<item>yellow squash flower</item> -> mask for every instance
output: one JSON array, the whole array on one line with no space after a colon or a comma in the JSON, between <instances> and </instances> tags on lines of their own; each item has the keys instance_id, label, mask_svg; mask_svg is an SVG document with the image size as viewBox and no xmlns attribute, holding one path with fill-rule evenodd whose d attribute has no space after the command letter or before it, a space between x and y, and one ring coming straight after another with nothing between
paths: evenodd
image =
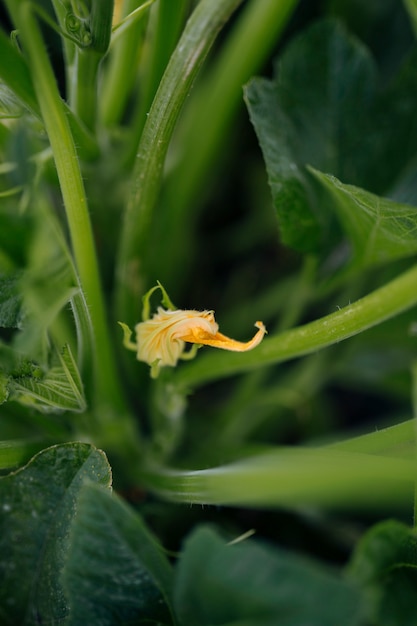
<instances>
[{"instance_id":1,"label":"yellow squash flower","mask_svg":"<svg viewBox=\"0 0 417 626\"><path fill-rule=\"evenodd\" d=\"M152 368L152 376L157 375L160 367L168 366L175 367L179 359L188 359L193 357L200 346L205 345L227 350L241 352L253 349L261 342L266 332L265 325L261 322L257 321L255 325L259 330L249 342L242 342L232 339L220 333L212 311L203 311L175 309L162 286L159 284L144 297L144 320L135 326L136 342L130 340L132 332L127 325L120 323L124 331L124 346L135 351L138 360L148 363ZM161 288L163 295L163 303L170 308L158 307L157 312L149 318L149 297L156 288ZM194 344L193 349L186 351L186 343Z\"/></svg>"}]
</instances>

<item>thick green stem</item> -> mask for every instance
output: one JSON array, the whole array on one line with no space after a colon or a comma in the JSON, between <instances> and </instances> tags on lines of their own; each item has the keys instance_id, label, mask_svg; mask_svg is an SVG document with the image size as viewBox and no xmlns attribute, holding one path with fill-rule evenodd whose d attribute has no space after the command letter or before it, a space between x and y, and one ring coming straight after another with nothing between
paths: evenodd
<instances>
[{"instance_id":1,"label":"thick green stem","mask_svg":"<svg viewBox=\"0 0 417 626\"><path fill-rule=\"evenodd\" d=\"M251 352L243 353L225 353L214 351L199 355L196 360L179 368L176 374L176 384L185 389L193 388L213 380L298 357L318 350L348 338L399 314L417 304L417 266L415 266L387 284L355 302L327 316L305 325L271 337L266 337L260 346Z\"/></svg>"},{"instance_id":2,"label":"thick green stem","mask_svg":"<svg viewBox=\"0 0 417 626\"><path fill-rule=\"evenodd\" d=\"M415 476L415 455L416 435L413 419L403 423L372 433L317 448L276 448L246 459L225 465L201 470L181 470L158 467L150 467L145 473L144 480L149 488L165 498L179 502L264 507L274 505L321 505L346 508L359 506L368 507L410 504Z\"/></svg>"},{"instance_id":3,"label":"thick green stem","mask_svg":"<svg viewBox=\"0 0 417 626\"><path fill-rule=\"evenodd\" d=\"M174 3L170 0L160 0L152 9L148 27L146 63L142 63L142 71L143 75L141 85L140 102L131 127L132 135L125 160L128 165L133 164L136 157L137 149L146 119L161 79L180 35L188 6L190 0L178 0Z\"/></svg>"},{"instance_id":4,"label":"thick green stem","mask_svg":"<svg viewBox=\"0 0 417 626\"><path fill-rule=\"evenodd\" d=\"M117 308L119 318L131 325L137 317L140 298L146 289L144 270L144 260L145 248L149 243L149 233L152 214L160 188L164 162L171 136L180 111L201 66L219 31L242 0L200 0L185 28L162 79L143 131L134 170L132 187L123 224L117 272Z\"/></svg>"},{"instance_id":5,"label":"thick green stem","mask_svg":"<svg viewBox=\"0 0 417 626\"><path fill-rule=\"evenodd\" d=\"M143 476L148 488L165 498L179 502L255 507L307 505L349 508L353 506L373 509L380 506L409 504L412 496L412 485L415 474L415 460L323 448L279 448L272 451L226 465L195 471L185 471L160 468L151 469Z\"/></svg>"}]
</instances>

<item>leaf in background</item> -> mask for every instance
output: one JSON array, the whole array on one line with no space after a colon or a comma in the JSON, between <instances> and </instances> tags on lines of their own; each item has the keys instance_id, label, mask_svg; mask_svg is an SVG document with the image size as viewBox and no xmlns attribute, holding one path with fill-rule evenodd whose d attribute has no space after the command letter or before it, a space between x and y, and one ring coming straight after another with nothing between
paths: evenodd
<instances>
[{"instance_id":1,"label":"leaf in background","mask_svg":"<svg viewBox=\"0 0 417 626\"><path fill-rule=\"evenodd\" d=\"M178 617L182 624L214 625L241 624L247 626L299 626L358 626L363 624L362 599L359 589L334 571L296 555L249 540L235 545L227 545L210 527L202 527L195 531L187 541L178 566L174 602Z\"/></svg>"},{"instance_id":2,"label":"leaf in background","mask_svg":"<svg viewBox=\"0 0 417 626\"><path fill-rule=\"evenodd\" d=\"M60 579L60 575L66 556L69 529L77 508L80 490L87 480L109 487L111 480L111 472L105 454L88 444L71 443L51 447L38 454L23 468L0 479L0 591L0 622L6 626L17 626L21 624L62 623L67 614L67 602L64 596Z\"/></svg>"},{"instance_id":3,"label":"leaf in background","mask_svg":"<svg viewBox=\"0 0 417 626\"><path fill-rule=\"evenodd\" d=\"M29 375L10 377L8 383L9 399L17 401L25 405L32 406L38 410L46 412L53 411L70 411L81 412L86 409L86 402L82 383L78 369L69 346L65 345L61 352L57 352L58 364L52 367L44 374L41 368L33 365Z\"/></svg>"},{"instance_id":4,"label":"leaf in background","mask_svg":"<svg viewBox=\"0 0 417 626\"><path fill-rule=\"evenodd\" d=\"M12 91L5 84L0 81L0 119L6 119L19 117L25 112L20 102Z\"/></svg>"},{"instance_id":5,"label":"leaf in background","mask_svg":"<svg viewBox=\"0 0 417 626\"><path fill-rule=\"evenodd\" d=\"M349 174L348 180L356 179L360 171L362 158L357 159L356 150L361 144L362 127L359 121L372 100L375 81L375 71L372 61L361 44L347 36L342 26L329 20L314 26L290 44L280 60L274 80L253 79L245 89L245 96L250 116L263 152L274 203L278 213L282 239L285 244L302 251L316 251L331 235L333 224L327 224L328 216L320 213L314 189L304 165L308 163L339 176L343 179ZM351 171L346 171L343 156ZM355 159L349 158L353 152Z\"/></svg>"},{"instance_id":6,"label":"leaf in background","mask_svg":"<svg viewBox=\"0 0 417 626\"><path fill-rule=\"evenodd\" d=\"M35 92L29 70L23 56L19 52L16 46L13 45L10 39L2 29L0 29L0 77L8 87L29 109L36 113L38 112L38 107Z\"/></svg>"},{"instance_id":7,"label":"leaf in background","mask_svg":"<svg viewBox=\"0 0 417 626\"><path fill-rule=\"evenodd\" d=\"M17 350L43 365L47 365L50 349L50 342L48 335L52 326L61 312L79 290L76 280L73 264L61 229L55 218L45 209L40 209L29 250L28 264L21 281L21 290L26 317L22 331L14 336L13 345ZM59 336L58 343L61 345L69 341L70 337L66 334Z\"/></svg>"},{"instance_id":8,"label":"leaf in background","mask_svg":"<svg viewBox=\"0 0 417 626\"><path fill-rule=\"evenodd\" d=\"M334 177L309 168L312 173L327 189L333 200L332 205L340 220L352 246L354 263L361 267L371 266L415 254L417 250L417 208L377 196L360 188L344 184Z\"/></svg>"},{"instance_id":9,"label":"leaf in background","mask_svg":"<svg viewBox=\"0 0 417 626\"><path fill-rule=\"evenodd\" d=\"M395 521L384 521L368 531L359 543L353 556L349 569L351 576L369 591L373 602L374 622L380 626L399 626L417 623L417 605L416 600L417 578L417 537L415 532L402 523Z\"/></svg>"},{"instance_id":10,"label":"leaf in background","mask_svg":"<svg viewBox=\"0 0 417 626\"><path fill-rule=\"evenodd\" d=\"M318 170L331 174L347 184L368 189L372 193L390 195L400 201L417 202L417 182L414 164L417 157L417 125L413 122L417 101L416 49L391 84L382 94L377 91L377 77L373 62L363 45L348 35L340 24L327 20L314 25L290 44L280 59L274 80L255 79L246 87L245 96L250 115L265 159L274 205L277 211L283 243L300 251L328 253L343 241L346 228L346 209L341 220L339 211L334 210L334 189L329 189L329 179L317 174ZM400 245L397 225L391 216L398 206L369 193L366 204L374 200L367 214L381 212L384 225L375 237L375 224L372 219L364 219L362 207L352 199L348 223L351 236L354 220L361 222L361 242L356 236L354 252L373 238L371 255L361 248L357 265L367 256L369 264L411 253L416 247L410 243L414 233L408 233L406 244ZM417 213L410 208L400 207L399 223L407 215L408 228L417 226ZM307 165L317 171L314 177Z\"/></svg>"},{"instance_id":11,"label":"leaf in background","mask_svg":"<svg viewBox=\"0 0 417 626\"><path fill-rule=\"evenodd\" d=\"M168 561L155 539L146 527L140 517L119 499L96 485L86 485L82 491L77 508L77 514L71 530L70 543L63 578L70 608L67 625L96 624L112 626L116 619L118 624L157 623L172 623L169 606L172 582L172 572Z\"/></svg>"},{"instance_id":12,"label":"leaf in background","mask_svg":"<svg viewBox=\"0 0 417 626\"><path fill-rule=\"evenodd\" d=\"M19 284L21 277L21 272L16 272L11 275L0 275L0 327L5 328L20 328L23 316L22 309L22 297L19 291Z\"/></svg>"}]
</instances>

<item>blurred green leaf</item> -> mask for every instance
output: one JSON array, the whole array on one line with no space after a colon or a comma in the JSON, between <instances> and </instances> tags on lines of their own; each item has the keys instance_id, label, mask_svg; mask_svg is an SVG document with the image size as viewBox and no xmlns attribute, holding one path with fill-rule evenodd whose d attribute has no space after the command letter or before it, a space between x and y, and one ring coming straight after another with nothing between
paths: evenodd
<instances>
[{"instance_id":1,"label":"blurred green leaf","mask_svg":"<svg viewBox=\"0 0 417 626\"><path fill-rule=\"evenodd\" d=\"M104 454L88 444L70 443L51 447L39 453L23 468L0 479L0 587L0 622L6 626L17 626L21 624L63 623L68 610L60 579L60 573L65 561L68 542L68 534L77 506L80 490L85 481L91 481L109 488L111 479L110 468Z\"/></svg>"},{"instance_id":2,"label":"blurred green leaf","mask_svg":"<svg viewBox=\"0 0 417 626\"><path fill-rule=\"evenodd\" d=\"M336 571L291 553L251 540L233 545L226 544L212 528L200 526L187 540L178 567L174 599L178 617L184 626L193 624L201 626L226 625L236 624L248 626L330 626L357 626L363 623L363 607L361 593L355 585L345 579Z\"/></svg>"},{"instance_id":3,"label":"blurred green leaf","mask_svg":"<svg viewBox=\"0 0 417 626\"><path fill-rule=\"evenodd\" d=\"M20 102L15 95L14 92L3 83L0 82L0 118L12 118L19 117L23 114L24 110Z\"/></svg>"},{"instance_id":4,"label":"blurred green leaf","mask_svg":"<svg viewBox=\"0 0 417 626\"><path fill-rule=\"evenodd\" d=\"M35 92L29 70L23 57L18 51L17 47L13 46L10 40L4 32L0 29L0 77L20 100L33 112L38 113L38 107Z\"/></svg>"},{"instance_id":5,"label":"blurred green leaf","mask_svg":"<svg viewBox=\"0 0 417 626\"><path fill-rule=\"evenodd\" d=\"M43 365L47 365L50 353L50 333L61 346L72 339L71 333L63 332L58 336L51 331L60 313L79 290L72 261L61 228L56 220L45 207L36 217L36 222L28 253L28 266L23 275L20 284L26 316L22 330L15 336L13 345L19 351Z\"/></svg>"},{"instance_id":6,"label":"blurred green leaf","mask_svg":"<svg viewBox=\"0 0 417 626\"><path fill-rule=\"evenodd\" d=\"M417 577L417 537L416 532L400 522L390 520L378 524L368 531L359 543L353 556L349 569L351 576L368 590L373 603L374 621L379 626L399 626L417 623L417 608L416 599Z\"/></svg>"},{"instance_id":7,"label":"blurred green leaf","mask_svg":"<svg viewBox=\"0 0 417 626\"><path fill-rule=\"evenodd\" d=\"M35 454L44 448L50 443L37 438L33 438L29 439L20 439L0 441L0 469L15 468L27 462ZM1 402L1 395L2 391L1 386L1 376L0 379L0 404Z\"/></svg>"},{"instance_id":8,"label":"blurred green leaf","mask_svg":"<svg viewBox=\"0 0 417 626\"><path fill-rule=\"evenodd\" d=\"M11 275L0 275L0 327L5 328L20 328L21 326L23 313L22 312L22 297L19 291L19 284L21 277L21 272L16 272Z\"/></svg>"},{"instance_id":9,"label":"blurred green leaf","mask_svg":"<svg viewBox=\"0 0 417 626\"><path fill-rule=\"evenodd\" d=\"M157 542L139 517L118 498L96 485L86 485L82 491L78 502L77 513L71 532L70 544L63 578L70 608L67 625L96 624L111 626L116 623L120 624L161 623L171 623L169 606L172 582L172 572L168 561Z\"/></svg>"},{"instance_id":10,"label":"blurred green leaf","mask_svg":"<svg viewBox=\"0 0 417 626\"><path fill-rule=\"evenodd\" d=\"M46 373L39 367L33 364L29 374L10 376L8 383L9 400L14 400L42 411L71 411L80 412L86 409L86 402L82 383L79 372L70 348L67 344L56 355L57 364L49 369Z\"/></svg>"}]
</instances>

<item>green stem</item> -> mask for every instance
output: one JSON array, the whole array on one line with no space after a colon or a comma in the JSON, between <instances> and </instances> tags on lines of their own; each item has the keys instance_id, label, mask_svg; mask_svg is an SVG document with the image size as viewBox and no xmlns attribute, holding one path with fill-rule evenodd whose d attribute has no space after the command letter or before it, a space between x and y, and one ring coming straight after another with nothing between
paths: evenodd
<instances>
[{"instance_id":1,"label":"green stem","mask_svg":"<svg viewBox=\"0 0 417 626\"><path fill-rule=\"evenodd\" d=\"M408 309L417 304L417 265L390 282L352 304L313 322L271 337L266 337L260 346L251 352L243 353L224 353L212 351L204 355L199 355L196 360L178 369L175 379L180 388L189 389L226 376L277 363L313 352L331 345L355 335L392 317Z\"/></svg>"},{"instance_id":2,"label":"green stem","mask_svg":"<svg viewBox=\"0 0 417 626\"><path fill-rule=\"evenodd\" d=\"M189 20L161 81L142 134L133 175L133 183L123 223L117 273L117 307L119 319L131 324L135 321L141 294L145 293L144 261L145 247L149 240L149 232L152 215L160 188L165 158L172 133L181 109L199 70L221 28L242 0L201 0Z\"/></svg>"},{"instance_id":3,"label":"green stem","mask_svg":"<svg viewBox=\"0 0 417 626\"><path fill-rule=\"evenodd\" d=\"M94 130L97 114L97 90L98 72L102 55L93 50L80 50L76 50L73 73L70 105L84 125L90 130Z\"/></svg>"},{"instance_id":4,"label":"green stem","mask_svg":"<svg viewBox=\"0 0 417 626\"><path fill-rule=\"evenodd\" d=\"M143 39L146 11L144 11L140 19L135 20L121 37L117 38L111 45L107 68L103 78L99 104L101 112L100 116L104 126L109 127L115 126L120 123L133 90L134 84L137 77L137 63L140 53ZM138 7L139 0L129 0L124 11L123 18Z\"/></svg>"},{"instance_id":5,"label":"green stem","mask_svg":"<svg viewBox=\"0 0 417 626\"><path fill-rule=\"evenodd\" d=\"M267 369L259 369L241 378L229 402L225 403L216 416L216 429L217 437L224 443L237 443L260 425L265 414L259 411L259 403L264 402L271 393L276 394L281 397L287 397L292 392L294 397L294 385L301 377L304 394L308 393L305 384L305 376L298 371L295 377L295 382L293 371L289 376L294 384L288 390L288 374L279 385L273 384L273 390L263 389L261 394L254 393L255 390L260 390L264 385L268 373ZM298 322L308 302L311 298L317 263L313 257L307 257L296 279L287 290L288 296L283 299L284 304L277 330L284 331ZM316 365L312 367L315 377L311 382L312 386L316 387L315 381L323 377L322 369ZM257 417L248 421L246 418L249 412ZM312 368L307 364L302 367L303 372Z\"/></svg>"},{"instance_id":6,"label":"green stem","mask_svg":"<svg viewBox=\"0 0 417 626\"><path fill-rule=\"evenodd\" d=\"M176 259L176 263L166 267L167 276L178 285L187 275L187 265L194 251L192 247L195 240L193 231L197 213L195 207L204 195L204 182L212 168L221 162L219 155L237 111L243 104L243 86L264 63L277 41L298 1L296 0L253 0L246 4L217 59L212 64L210 69L192 95L187 110L187 115L180 139L183 157L168 179L164 197L169 205L168 225L165 258Z\"/></svg>"},{"instance_id":7,"label":"green stem","mask_svg":"<svg viewBox=\"0 0 417 626\"><path fill-rule=\"evenodd\" d=\"M60 97L39 27L29 2L16 3L12 0L6 0L9 10L21 34L22 41L32 76L39 105L53 153L69 227L72 245L80 281L90 313L94 336L92 342L94 349L95 397L97 405L108 408L112 407L116 413L125 407L120 387L110 342L100 282L98 266L85 192L74 142L70 130L63 103ZM109 411L104 411L100 416L102 420L109 416Z\"/></svg>"},{"instance_id":8,"label":"green stem","mask_svg":"<svg viewBox=\"0 0 417 626\"><path fill-rule=\"evenodd\" d=\"M150 468L143 477L147 487L164 498L178 502L253 507L315 505L348 508L353 506L373 509L378 506L401 505L410 501L411 485L416 472L414 460L320 448L279 448L272 451L225 465L202 470L192 471L158 468Z\"/></svg>"},{"instance_id":9,"label":"green stem","mask_svg":"<svg viewBox=\"0 0 417 626\"><path fill-rule=\"evenodd\" d=\"M91 0L89 23L91 42L86 48L76 47L74 62L71 67L72 75L70 83L70 105L88 129L93 130L95 126L97 115L97 95L100 63L107 51L110 41L114 3L113 0Z\"/></svg>"},{"instance_id":10,"label":"green stem","mask_svg":"<svg viewBox=\"0 0 417 626\"><path fill-rule=\"evenodd\" d=\"M174 3L170 0L161 0L152 8L148 28L147 44L146 65L143 69L143 79L141 83L140 104L132 122L132 139L129 143L126 159L126 164L132 164L136 157L137 147L139 143L148 112L170 58L179 38L188 6L190 0L178 0Z\"/></svg>"}]
</instances>

